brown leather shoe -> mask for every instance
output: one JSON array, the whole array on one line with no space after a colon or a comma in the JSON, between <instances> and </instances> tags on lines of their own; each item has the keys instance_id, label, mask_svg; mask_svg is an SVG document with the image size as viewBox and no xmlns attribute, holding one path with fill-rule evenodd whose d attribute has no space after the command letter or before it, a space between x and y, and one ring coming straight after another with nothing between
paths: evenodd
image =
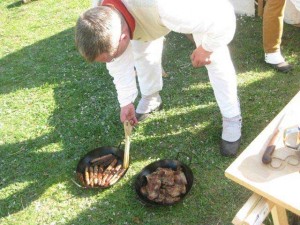
<instances>
[{"instance_id":1,"label":"brown leather shoe","mask_svg":"<svg viewBox=\"0 0 300 225\"><path fill-rule=\"evenodd\" d=\"M291 65L287 62L281 62L283 63L275 64L269 64L272 65L273 68L280 72L282 72L286 73L293 69L293 66Z\"/></svg>"}]
</instances>

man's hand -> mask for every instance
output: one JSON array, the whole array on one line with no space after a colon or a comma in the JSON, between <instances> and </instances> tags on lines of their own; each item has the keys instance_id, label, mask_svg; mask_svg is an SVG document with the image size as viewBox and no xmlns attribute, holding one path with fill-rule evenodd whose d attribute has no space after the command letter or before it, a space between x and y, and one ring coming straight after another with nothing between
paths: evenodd
<instances>
[{"instance_id":1,"label":"man's hand","mask_svg":"<svg viewBox=\"0 0 300 225\"><path fill-rule=\"evenodd\" d=\"M210 55L213 53L207 51L200 45L199 47L194 50L190 57L192 62L192 65L195 67L201 67L207 65L211 63L210 59Z\"/></svg>"},{"instance_id":2,"label":"man's hand","mask_svg":"<svg viewBox=\"0 0 300 225\"><path fill-rule=\"evenodd\" d=\"M128 120L132 126L134 126L138 124L138 121L135 115L135 108L133 104L131 103L123 107L121 107L120 115L120 119L123 124L125 120Z\"/></svg>"}]
</instances>

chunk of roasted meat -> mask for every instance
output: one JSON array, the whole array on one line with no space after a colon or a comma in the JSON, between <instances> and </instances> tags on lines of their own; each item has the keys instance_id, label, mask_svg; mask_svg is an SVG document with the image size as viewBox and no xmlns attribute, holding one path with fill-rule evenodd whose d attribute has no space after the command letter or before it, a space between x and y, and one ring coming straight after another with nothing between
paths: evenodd
<instances>
[{"instance_id":1,"label":"chunk of roasted meat","mask_svg":"<svg viewBox=\"0 0 300 225\"><path fill-rule=\"evenodd\" d=\"M144 187L143 185L140 190L142 194L152 201L165 204L171 204L176 202L180 200L181 195L186 193L186 189L187 181L186 177L181 168L177 168L175 171L169 168L165 168L159 167L153 173L146 175L147 183Z\"/></svg>"},{"instance_id":2,"label":"chunk of roasted meat","mask_svg":"<svg viewBox=\"0 0 300 225\"><path fill-rule=\"evenodd\" d=\"M158 197L162 182L161 183L160 176L157 174L153 174L151 175L146 177L147 179L147 184L149 185L146 185L146 190L148 194L148 198L151 200L152 200Z\"/></svg>"}]
</instances>

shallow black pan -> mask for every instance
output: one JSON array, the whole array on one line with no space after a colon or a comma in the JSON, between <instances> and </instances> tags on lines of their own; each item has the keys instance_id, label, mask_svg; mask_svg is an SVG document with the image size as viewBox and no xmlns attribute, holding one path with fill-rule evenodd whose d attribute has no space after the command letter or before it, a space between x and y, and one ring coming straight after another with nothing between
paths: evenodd
<instances>
[{"instance_id":1,"label":"shallow black pan","mask_svg":"<svg viewBox=\"0 0 300 225\"><path fill-rule=\"evenodd\" d=\"M116 157L117 161L118 159L117 165L122 164L123 164L124 152L125 151L118 149L120 148L112 147L99 147L89 152L81 158L77 165L76 173L77 175L77 180L83 185L79 178L78 177L78 173L84 175L85 169L87 167L91 166L91 161L96 158L98 158L105 155L112 154ZM112 185L104 187L102 186L89 187L91 186L83 186L86 188L98 188L103 189L111 187ZM118 181L125 175L128 169L129 168L127 168L124 174L120 177Z\"/></svg>"},{"instance_id":2,"label":"shallow black pan","mask_svg":"<svg viewBox=\"0 0 300 225\"><path fill-rule=\"evenodd\" d=\"M135 190L140 200L145 203L149 205L158 206L162 206L173 205L181 201L188 193L192 187L194 178L191 169L185 164L177 160L171 160L165 159L167 160L160 160L152 163L145 167L138 175L135 182ZM157 202L150 200L140 192L141 187L146 185L147 181L146 176L149 174L153 173L158 167L165 168L169 168L175 170L181 167L184 174L185 174L187 181L186 189L186 193L180 196L180 200L170 204Z\"/></svg>"}]
</instances>

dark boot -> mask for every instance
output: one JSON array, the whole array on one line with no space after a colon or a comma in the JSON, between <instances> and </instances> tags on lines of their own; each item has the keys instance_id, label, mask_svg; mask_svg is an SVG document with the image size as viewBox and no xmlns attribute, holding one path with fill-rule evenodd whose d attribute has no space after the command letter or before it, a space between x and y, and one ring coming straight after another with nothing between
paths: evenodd
<instances>
[{"instance_id":1,"label":"dark boot","mask_svg":"<svg viewBox=\"0 0 300 225\"><path fill-rule=\"evenodd\" d=\"M269 64L272 65L273 68L280 72L286 73L292 70L293 68L293 66L286 62L281 62L283 63L275 64Z\"/></svg>"},{"instance_id":2,"label":"dark boot","mask_svg":"<svg viewBox=\"0 0 300 225\"><path fill-rule=\"evenodd\" d=\"M235 157L237 154L238 150L240 146L241 139L240 137L237 141L233 142L229 142L222 139L221 142L220 151L221 155L229 157Z\"/></svg>"},{"instance_id":3,"label":"dark boot","mask_svg":"<svg viewBox=\"0 0 300 225\"><path fill-rule=\"evenodd\" d=\"M222 138L220 147L220 151L221 155L226 156L236 156L237 153L240 146L241 138L242 117L239 115L232 118L229 118L223 117L223 122L222 126L223 126L222 134Z\"/></svg>"}]
</instances>

